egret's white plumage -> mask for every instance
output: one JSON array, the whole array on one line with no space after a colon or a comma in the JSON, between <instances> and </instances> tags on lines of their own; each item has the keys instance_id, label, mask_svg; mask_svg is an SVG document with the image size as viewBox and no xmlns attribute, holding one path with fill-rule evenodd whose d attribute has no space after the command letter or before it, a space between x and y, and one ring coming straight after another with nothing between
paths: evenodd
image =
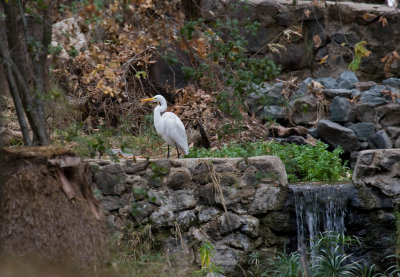
<instances>
[{"instance_id":1,"label":"egret's white plumage","mask_svg":"<svg viewBox=\"0 0 400 277\"><path fill-rule=\"evenodd\" d=\"M166 101L164 97L160 95L157 95L151 98L143 99L142 102L150 101L157 102L160 104L155 107L154 112L154 125L157 132L163 139L168 145L174 146L180 149L185 155L188 154L188 146L185 128L182 122L177 115L171 112L165 112L167 105ZM168 158L169 156L169 147L168 149ZM178 152L178 158L179 156L179 150Z\"/></svg>"}]
</instances>

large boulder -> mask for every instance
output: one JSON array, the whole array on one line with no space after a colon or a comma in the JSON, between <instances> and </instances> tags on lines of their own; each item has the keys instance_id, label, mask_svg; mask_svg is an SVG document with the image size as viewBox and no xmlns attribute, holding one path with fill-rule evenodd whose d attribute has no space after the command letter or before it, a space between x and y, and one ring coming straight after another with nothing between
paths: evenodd
<instances>
[{"instance_id":1,"label":"large boulder","mask_svg":"<svg viewBox=\"0 0 400 277\"><path fill-rule=\"evenodd\" d=\"M352 111L350 102L345 98L343 97L336 96L333 100L330 106L330 120L336 122L346 122L350 120L351 118Z\"/></svg>"},{"instance_id":2,"label":"large boulder","mask_svg":"<svg viewBox=\"0 0 400 277\"><path fill-rule=\"evenodd\" d=\"M341 146L344 151L349 152L358 150L360 147L360 143L354 131L350 129L328 120L320 120L317 125L317 129L318 135L321 138L334 148Z\"/></svg>"},{"instance_id":3,"label":"large boulder","mask_svg":"<svg viewBox=\"0 0 400 277\"><path fill-rule=\"evenodd\" d=\"M400 197L400 178L399 174L400 170L400 149L385 149L381 150L369 150L361 151L359 154L355 170L353 176L353 181L356 185L368 188L377 188L385 195L389 197L398 204Z\"/></svg>"},{"instance_id":4,"label":"large boulder","mask_svg":"<svg viewBox=\"0 0 400 277\"><path fill-rule=\"evenodd\" d=\"M292 119L295 124L306 125L310 124L315 121L317 120L319 103L318 102L316 98L311 94L298 98L293 101L291 105L291 109L292 113L291 112Z\"/></svg>"}]
</instances>

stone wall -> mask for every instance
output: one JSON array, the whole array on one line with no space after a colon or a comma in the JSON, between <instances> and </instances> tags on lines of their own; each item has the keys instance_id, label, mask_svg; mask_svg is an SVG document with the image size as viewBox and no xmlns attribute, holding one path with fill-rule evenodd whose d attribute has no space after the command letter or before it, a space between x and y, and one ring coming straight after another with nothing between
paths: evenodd
<instances>
[{"instance_id":1,"label":"stone wall","mask_svg":"<svg viewBox=\"0 0 400 277\"><path fill-rule=\"evenodd\" d=\"M150 224L154 235L170 258L170 263L178 268L185 268L190 272L199 267L198 249L205 240L209 241L215 246L216 252L213 261L224 269L227 276L241 276L242 272L237 265L246 268L248 255L253 252L261 253L263 257L272 257L276 250L283 250L285 244L288 251L297 249L297 231L293 192L289 188L285 169L280 159L274 155L244 159L239 158L134 160L124 160L119 163L101 160L89 160L93 181L93 186L101 191L104 213L113 233L129 226L133 228ZM385 256L394 253L396 240L392 198L378 187L362 183L365 178L357 169L354 176L356 187L350 185L345 223L348 233L361 237L365 243L362 248L353 249L355 257L381 265ZM396 152L390 162L400 158L400 153ZM361 156L359 163L366 162L367 154Z\"/></svg>"}]
</instances>

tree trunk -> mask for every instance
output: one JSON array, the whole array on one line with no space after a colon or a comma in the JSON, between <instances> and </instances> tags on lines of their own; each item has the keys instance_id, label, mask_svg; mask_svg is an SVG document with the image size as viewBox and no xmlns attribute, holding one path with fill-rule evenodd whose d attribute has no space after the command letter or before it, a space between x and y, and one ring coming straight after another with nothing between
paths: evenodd
<instances>
[{"instance_id":1,"label":"tree trunk","mask_svg":"<svg viewBox=\"0 0 400 277\"><path fill-rule=\"evenodd\" d=\"M12 1L6 2L2 1L0 7L3 9L6 16L6 25L1 24L0 56L3 62L11 92L17 112L21 130L24 136L24 141L26 145L32 145L32 140L28 135L27 125L23 114L21 110L21 102L25 113L29 123L33 137L33 144L46 145L50 143L48 133L46 127L46 117L44 109L44 98L48 72L47 61L48 46L51 42L52 27L51 16L52 1L47 1L38 9L41 13L42 24L40 32L39 46L31 47L29 56L27 42L33 38L27 38L27 25L21 1Z\"/></svg>"}]
</instances>

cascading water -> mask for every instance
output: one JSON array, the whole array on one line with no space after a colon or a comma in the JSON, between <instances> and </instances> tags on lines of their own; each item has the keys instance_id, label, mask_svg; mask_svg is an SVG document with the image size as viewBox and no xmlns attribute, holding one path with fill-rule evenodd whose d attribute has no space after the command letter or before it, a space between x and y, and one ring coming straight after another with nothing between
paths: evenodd
<instances>
[{"instance_id":1,"label":"cascading water","mask_svg":"<svg viewBox=\"0 0 400 277\"><path fill-rule=\"evenodd\" d=\"M290 187L294 194L297 229L298 246L299 250L301 246L301 241L303 241L309 249L313 250L313 238L319 235L320 232L331 231L340 233L345 232L345 225L344 221L346 213L346 208L349 197L350 194L348 192L350 188L348 184L297 184L295 185L291 185Z\"/></svg>"}]
</instances>

